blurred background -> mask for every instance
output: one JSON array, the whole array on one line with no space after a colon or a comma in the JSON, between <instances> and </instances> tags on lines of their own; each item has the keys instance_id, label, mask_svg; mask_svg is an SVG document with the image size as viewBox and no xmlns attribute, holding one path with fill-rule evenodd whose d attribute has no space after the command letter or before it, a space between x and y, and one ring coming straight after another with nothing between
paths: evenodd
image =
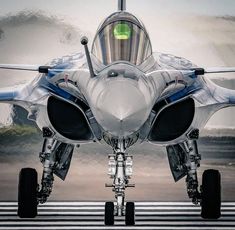
<instances>
[{"instance_id":1,"label":"blurred background","mask_svg":"<svg viewBox=\"0 0 235 230\"><path fill-rule=\"evenodd\" d=\"M83 51L80 41L81 36L87 35L91 44L97 28L103 19L117 9L117 0L67 0L36 0L10 0L6 1L2 0L0 11L0 63L31 64L45 64L54 58L73 53ZM141 19L145 25L149 33L154 51L173 54L190 60L200 67L229 66L235 66L235 1L231 0L138 0L127 0L127 10ZM26 120L27 115L24 111L6 104L0 104L0 200L16 200L18 173L20 168L29 166L36 167L40 173L42 168L38 158L43 141L41 135L32 123ZM104 188L104 183L109 181L107 174L107 154L112 152L110 148L93 144L76 149L68 177L64 183L57 178L51 199L58 200L106 200L114 198L111 189ZM134 156L134 173L133 182L136 182L136 189L128 189L127 198L137 200L187 200L185 185L184 179L175 184L171 175L167 161L165 149L148 144L144 144L129 150ZM235 163L235 108L227 108L214 115L208 123L203 132L199 146L203 159L199 175L205 168L217 168L221 170L223 178L223 200L235 200L235 183L234 179ZM0 70L0 87L5 87L25 83L34 78L34 73L14 71ZM209 76L213 81L224 87L235 89L235 74L221 74Z\"/></svg>"}]
</instances>

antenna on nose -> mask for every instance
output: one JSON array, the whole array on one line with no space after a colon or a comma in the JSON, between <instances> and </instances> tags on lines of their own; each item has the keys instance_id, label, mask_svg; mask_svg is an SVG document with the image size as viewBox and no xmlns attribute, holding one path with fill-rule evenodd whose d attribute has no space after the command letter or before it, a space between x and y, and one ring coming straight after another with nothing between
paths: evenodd
<instances>
[{"instance_id":1,"label":"antenna on nose","mask_svg":"<svg viewBox=\"0 0 235 230\"><path fill-rule=\"evenodd\" d=\"M87 60L87 62L90 73L91 78L95 77L96 76L94 72L91 59L89 51L87 44L88 44L88 38L84 36L84 37L81 38L81 43L84 47Z\"/></svg>"},{"instance_id":2,"label":"antenna on nose","mask_svg":"<svg viewBox=\"0 0 235 230\"><path fill-rule=\"evenodd\" d=\"M126 0L118 0L118 10L121 11L126 11Z\"/></svg>"}]
</instances>

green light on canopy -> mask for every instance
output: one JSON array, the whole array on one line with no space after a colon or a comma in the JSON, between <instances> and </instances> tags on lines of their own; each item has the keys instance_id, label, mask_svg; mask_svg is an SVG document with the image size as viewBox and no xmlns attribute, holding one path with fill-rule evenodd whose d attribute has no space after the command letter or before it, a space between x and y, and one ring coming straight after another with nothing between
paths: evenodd
<instances>
[{"instance_id":1,"label":"green light on canopy","mask_svg":"<svg viewBox=\"0 0 235 230\"><path fill-rule=\"evenodd\" d=\"M129 26L127 24L123 23L120 23L116 25L114 29L114 35L116 39L121 40L128 40L130 38L131 34L131 30Z\"/></svg>"}]
</instances>

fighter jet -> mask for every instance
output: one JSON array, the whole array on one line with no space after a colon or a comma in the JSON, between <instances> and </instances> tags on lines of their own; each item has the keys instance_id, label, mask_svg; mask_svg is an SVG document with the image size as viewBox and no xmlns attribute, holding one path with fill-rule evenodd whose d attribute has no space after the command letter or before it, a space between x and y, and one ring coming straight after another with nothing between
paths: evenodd
<instances>
[{"instance_id":1,"label":"fighter jet","mask_svg":"<svg viewBox=\"0 0 235 230\"><path fill-rule=\"evenodd\" d=\"M24 85L0 89L0 102L7 103L20 106L28 111L28 119L36 122L42 133L44 141L39 157L43 167L42 179L39 186L36 169L30 168L23 168L19 175L18 200L18 215L22 218L31 218L36 217L38 204L46 202L52 191L54 174L64 181L69 169L74 147L78 145L93 142L110 145L110 151L108 169L108 173L113 182L105 186L111 188L115 195L116 202L105 202L104 225L114 225L115 216L125 216L125 225L135 225L135 207L134 202L125 202L125 189L134 186L130 181L132 174L133 157L127 153L129 147L146 142L166 147L170 168L175 182L186 177L186 186L188 195L194 204L201 206L201 216L206 219L218 219L221 215L221 177L219 171L211 169L206 170L202 176L202 185L199 186L197 171L200 165L201 156L196 145L200 132L213 114L219 110L235 104L235 91L220 87L208 79L207 74L216 73L235 72L235 67L201 68L183 58L168 54L153 52L150 38L144 25L136 16L126 11L126 0L118 0L118 10L106 18L99 27L95 35L90 53L88 46L88 39L83 37L80 44L84 46L84 52L66 56L56 59L45 65L32 65L0 64L1 69L32 71L38 72L36 77L30 82Z\"/></svg>"}]
</instances>

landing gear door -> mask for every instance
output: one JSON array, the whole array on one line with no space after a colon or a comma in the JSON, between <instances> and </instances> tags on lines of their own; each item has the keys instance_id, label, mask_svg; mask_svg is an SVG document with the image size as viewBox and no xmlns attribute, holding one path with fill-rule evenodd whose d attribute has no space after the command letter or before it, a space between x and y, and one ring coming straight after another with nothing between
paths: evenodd
<instances>
[{"instance_id":1,"label":"landing gear door","mask_svg":"<svg viewBox=\"0 0 235 230\"><path fill-rule=\"evenodd\" d=\"M182 146L179 144L175 145L169 146L166 147L167 151L168 159L170 167L173 177L175 181L176 182L183 178L186 174L187 176L187 169L185 166L185 164L187 160L187 158L184 151L183 146Z\"/></svg>"},{"instance_id":2,"label":"landing gear door","mask_svg":"<svg viewBox=\"0 0 235 230\"><path fill-rule=\"evenodd\" d=\"M56 158L57 164L56 168L54 172L54 174L60 178L60 179L65 180L67 174L70 167L70 165L74 148L74 146L69 144L62 143L61 142L56 151Z\"/></svg>"}]
</instances>

